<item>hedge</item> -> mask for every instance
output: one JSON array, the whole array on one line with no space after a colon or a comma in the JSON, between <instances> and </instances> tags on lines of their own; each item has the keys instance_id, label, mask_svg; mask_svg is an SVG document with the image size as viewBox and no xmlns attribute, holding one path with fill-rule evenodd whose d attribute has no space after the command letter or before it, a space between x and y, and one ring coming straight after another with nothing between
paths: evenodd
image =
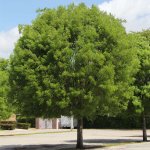
<instances>
[{"instance_id":1,"label":"hedge","mask_svg":"<svg viewBox=\"0 0 150 150\"><path fill-rule=\"evenodd\" d=\"M35 128L35 118L33 117L24 117L20 116L17 118L17 122L22 123L30 123L32 128Z\"/></svg>"},{"instance_id":2,"label":"hedge","mask_svg":"<svg viewBox=\"0 0 150 150\"><path fill-rule=\"evenodd\" d=\"M14 130L16 127L16 122L10 121L1 121L0 124L0 128L4 130Z\"/></svg>"},{"instance_id":3,"label":"hedge","mask_svg":"<svg viewBox=\"0 0 150 150\"><path fill-rule=\"evenodd\" d=\"M118 117L120 116L114 117L102 116L98 116L97 118L92 121L85 119L84 120L84 128L92 128L109 129L141 129L142 127L142 121L141 117L129 116L131 117ZM150 128L150 119L148 116L146 120L147 122L147 128Z\"/></svg>"},{"instance_id":4,"label":"hedge","mask_svg":"<svg viewBox=\"0 0 150 150\"><path fill-rule=\"evenodd\" d=\"M31 124L29 123L17 123L17 128L22 129L29 129L31 126Z\"/></svg>"}]
</instances>

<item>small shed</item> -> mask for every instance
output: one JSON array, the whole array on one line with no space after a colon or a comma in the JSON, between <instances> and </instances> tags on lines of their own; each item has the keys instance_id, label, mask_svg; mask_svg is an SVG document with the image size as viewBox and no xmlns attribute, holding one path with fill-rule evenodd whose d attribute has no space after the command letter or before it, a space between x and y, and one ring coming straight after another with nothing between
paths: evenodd
<instances>
[{"instance_id":1,"label":"small shed","mask_svg":"<svg viewBox=\"0 0 150 150\"><path fill-rule=\"evenodd\" d=\"M45 118L47 119L41 118L36 118L36 129L55 129L66 128L70 128L72 129L77 126L77 120L73 118L73 116L70 117L66 116L61 116L61 118Z\"/></svg>"},{"instance_id":2,"label":"small shed","mask_svg":"<svg viewBox=\"0 0 150 150\"><path fill-rule=\"evenodd\" d=\"M36 129L59 129L60 127L60 119L58 118L45 119L41 118L36 118Z\"/></svg>"},{"instance_id":3,"label":"small shed","mask_svg":"<svg viewBox=\"0 0 150 150\"><path fill-rule=\"evenodd\" d=\"M62 129L63 128L69 128L74 129L72 128L77 127L77 121L72 115L71 117L67 116L61 116L61 125L60 123Z\"/></svg>"}]
</instances>

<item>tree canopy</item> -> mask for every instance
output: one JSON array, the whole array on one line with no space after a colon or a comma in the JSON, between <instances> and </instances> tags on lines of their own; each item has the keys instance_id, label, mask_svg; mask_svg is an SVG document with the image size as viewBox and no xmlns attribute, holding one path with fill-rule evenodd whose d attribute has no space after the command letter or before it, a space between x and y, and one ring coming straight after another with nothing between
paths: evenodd
<instances>
[{"instance_id":1,"label":"tree canopy","mask_svg":"<svg viewBox=\"0 0 150 150\"><path fill-rule=\"evenodd\" d=\"M97 7L93 6L89 8L83 4L76 6L72 4L67 7L63 7L61 6L56 9L48 9L40 10L38 15L31 25L20 26L21 37L17 43L11 58L11 66L10 75L11 91L14 101L21 108L24 113L30 115L47 117L63 115L73 115L80 120L84 117L88 118L96 114L96 113L104 115L105 114L114 115L123 109L126 109L128 100L133 94L133 90L130 84L134 81L133 74L137 71L136 67L138 63L135 50L132 46L123 26L121 20L117 19L112 16L100 11Z\"/></svg>"},{"instance_id":2,"label":"tree canopy","mask_svg":"<svg viewBox=\"0 0 150 150\"><path fill-rule=\"evenodd\" d=\"M145 31L138 33L136 33L137 41L138 57L140 61L140 67L138 72L136 76L136 79L135 84L137 89L136 91L136 95L139 99L141 103L142 107L142 110L146 112L144 113L150 114L150 109L149 111L150 103L150 30L145 30Z\"/></svg>"},{"instance_id":3,"label":"tree canopy","mask_svg":"<svg viewBox=\"0 0 150 150\"><path fill-rule=\"evenodd\" d=\"M0 120L5 119L9 117L10 113L8 102L8 95L9 87L8 76L9 78L8 69L8 60L7 60L0 58Z\"/></svg>"},{"instance_id":4,"label":"tree canopy","mask_svg":"<svg viewBox=\"0 0 150 150\"><path fill-rule=\"evenodd\" d=\"M138 52L138 58L140 62L140 66L138 71L135 77L136 77L135 84L134 82L135 88L135 100L133 101L134 107L135 105L136 110L142 114L143 122L143 141L147 141L146 124L146 116L149 116L150 114L150 77L150 30L145 30L142 32L134 33L132 34L135 39L135 46Z\"/></svg>"}]
</instances>

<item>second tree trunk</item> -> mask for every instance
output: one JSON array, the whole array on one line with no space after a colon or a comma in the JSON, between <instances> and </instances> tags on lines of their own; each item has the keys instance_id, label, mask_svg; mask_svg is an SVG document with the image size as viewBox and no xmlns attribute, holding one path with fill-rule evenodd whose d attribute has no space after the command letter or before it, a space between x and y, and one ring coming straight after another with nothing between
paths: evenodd
<instances>
[{"instance_id":1,"label":"second tree trunk","mask_svg":"<svg viewBox=\"0 0 150 150\"><path fill-rule=\"evenodd\" d=\"M77 143L76 148L83 149L83 131L82 133L83 125L83 119L81 118L76 121L78 121L77 128Z\"/></svg>"},{"instance_id":2,"label":"second tree trunk","mask_svg":"<svg viewBox=\"0 0 150 150\"><path fill-rule=\"evenodd\" d=\"M147 141L147 137L146 124L146 120L144 112L143 112L142 116L143 124L143 141Z\"/></svg>"}]
</instances>

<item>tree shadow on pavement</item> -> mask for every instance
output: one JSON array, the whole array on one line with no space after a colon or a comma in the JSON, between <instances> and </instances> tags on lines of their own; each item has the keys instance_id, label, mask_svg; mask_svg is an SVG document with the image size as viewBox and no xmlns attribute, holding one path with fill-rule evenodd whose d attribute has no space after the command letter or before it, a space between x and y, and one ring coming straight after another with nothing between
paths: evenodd
<instances>
[{"instance_id":1,"label":"tree shadow on pavement","mask_svg":"<svg viewBox=\"0 0 150 150\"><path fill-rule=\"evenodd\" d=\"M137 143L142 142L142 140L136 139L84 139L84 144L92 145L93 143L93 145L97 144L101 145L99 144L104 145L114 144L129 143ZM72 143L77 142L75 140L71 140L66 142L71 142Z\"/></svg>"},{"instance_id":2,"label":"tree shadow on pavement","mask_svg":"<svg viewBox=\"0 0 150 150\"><path fill-rule=\"evenodd\" d=\"M76 140L71 140L66 142L70 142L72 144L57 144L53 145L55 144L34 145L14 145L4 146L0 147L0 150L77 150L75 149L76 145L73 143L76 143ZM95 149L104 148L108 145L114 144L129 143L129 144L135 142L133 143L137 142L141 142L140 140L126 139L85 139L84 142L84 149Z\"/></svg>"},{"instance_id":3,"label":"tree shadow on pavement","mask_svg":"<svg viewBox=\"0 0 150 150\"><path fill-rule=\"evenodd\" d=\"M73 144L60 144L56 145L55 143L55 145L51 144L42 144L40 145L14 145L4 146L0 147L0 150L58 150L62 148L69 148L70 145L72 147Z\"/></svg>"},{"instance_id":4,"label":"tree shadow on pavement","mask_svg":"<svg viewBox=\"0 0 150 150\"><path fill-rule=\"evenodd\" d=\"M144 136L140 135L135 135L133 136L127 136L130 137L141 137L142 138ZM149 138L150 136L148 135L147 137Z\"/></svg>"},{"instance_id":5,"label":"tree shadow on pavement","mask_svg":"<svg viewBox=\"0 0 150 150\"><path fill-rule=\"evenodd\" d=\"M130 143L137 142L141 142L141 140L137 139L88 139L83 141L85 142L83 143L97 143L110 144L114 144L117 143L115 144L120 143Z\"/></svg>"},{"instance_id":6,"label":"tree shadow on pavement","mask_svg":"<svg viewBox=\"0 0 150 150\"><path fill-rule=\"evenodd\" d=\"M98 143L105 144L109 143L107 144L120 143L130 143L137 142L141 142L141 140L139 139L84 139L84 143ZM71 141L66 141L69 142L77 142L74 140L69 140Z\"/></svg>"},{"instance_id":7,"label":"tree shadow on pavement","mask_svg":"<svg viewBox=\"0 0 150 150\"><path fill-rule=\"evenodd\" d=\"M77 150L75 147L77 146L74 144L63 144L51 145L45 144L47 145L19 145L15 146L17 145L4 146L0 147L0 150ZM85 145L84 149L91 149L102 148L106 146L94 145L95 146L91 145Z\"/></svg>"},{"instance_id":8,"label":"tree shadow on pavement","mask_svg":"<svg viewBox=\"0 0 150 150\"><path fill-rule=\"evenodd\" d=\"M125 144L138 143L142 142L141 140L137 139L84 139L84 143L85 147L84 149L93 149L100 148L104 148L108 146L113 146L117 145L116 146L120 144ZM71 141L65 141L68 142L73 143L77 141L74 140L69 140ZM74 150L72 149L62 149L65 150Z\"/></svg>"}]
</instances>

